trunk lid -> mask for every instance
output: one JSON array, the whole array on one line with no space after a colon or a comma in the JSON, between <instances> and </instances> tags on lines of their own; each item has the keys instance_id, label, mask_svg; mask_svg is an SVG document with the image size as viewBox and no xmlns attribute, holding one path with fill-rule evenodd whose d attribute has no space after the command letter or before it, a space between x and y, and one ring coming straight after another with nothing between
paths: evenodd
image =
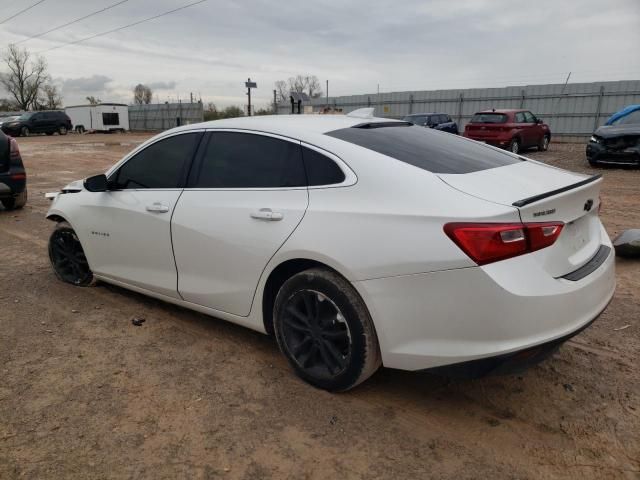
<instances>
[{"instance_id":1,"label":"trunk lid","mask_svg":"<svg viewBox=\"0 0 640 480\"><path fill-rule=\"evenodd\" d=\"M439 174L440 178L451 187L473 196L499 204L512 206L518 209L521 219L524 223L561 221L565 224L560 236L553 245L534 253L543 263L545 270L556 278L576 270L589 261L597 252L602 242L602 230L598 215L600 186L602 181L599 177L590 177L549 166L533 161L524 161L516 164L464 174Z\"/></svg>"}]
</instances>

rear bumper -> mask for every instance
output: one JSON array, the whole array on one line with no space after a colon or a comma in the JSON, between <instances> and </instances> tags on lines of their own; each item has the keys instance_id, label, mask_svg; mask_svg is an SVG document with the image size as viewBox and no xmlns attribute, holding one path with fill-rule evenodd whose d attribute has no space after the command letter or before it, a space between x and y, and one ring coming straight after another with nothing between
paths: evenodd
<instances>
[{"instance_id":1,"label":"rear bumper","mask_svg":"<svg viewBox=\"0 0 640 480\"><path fill-rule=\"evenodd\" d=\"M510 144L512 137L510 136L486 137L470 134L464 131L463 136L470 139L488 144L494 146L501 148L506 148Z\"/></svg>"},{"instance_id":2,"label":"rear bumper","mask_svg":"<svg viewBox=\"0 0 640 480\"><path fill-rule=\"evenodd\" d=\"M495 357L508 356L562 339L573 334L588 325L603 311L613 296L615 288L615 257L611 249L607 258L590 274L576 281L551 277L530 254L485 266L353 282L370 310L378 334L384 366L408 370L421 370L489 358L490 365L496 363Z\"/></svg>"},{"instance_id":3,"label":"rear bumper","mask_svg":"<svg viewBox=\"0 0 640 480\"><path fill-rule=\"evenodd\" d=\"M26 179L17 180L13 180L9 175L0 174L0 199L10 198L15 196L24 191L26 187Z\"/></svg>"},{"instance_id":4,"label":"rear bumper","mask_svg":"<svg viewBox=\"0 0 640 480\"><path fill-rule=\"evenodd\" d=\"M590 326L600 315L578 329L564 336L545 343L511 353L428 369L423 370L435 374L453 378L468 379L478 378L490 375L503 375L520 373L552 356L560 347L563 343L577 335Z\"/></svg>"},{"instance_id":5,"label":"rear bumper","mask_svg":"<svg viewBox=\"0 0 640 480\"><path fill-rule=\"evenodd\" d=\"M622 150L610 150L600 144L590 141L586 148L586 156L590 163L618 165L640 165L640 146L633 148L629 148Z\"/></svg>"}]
</instances>

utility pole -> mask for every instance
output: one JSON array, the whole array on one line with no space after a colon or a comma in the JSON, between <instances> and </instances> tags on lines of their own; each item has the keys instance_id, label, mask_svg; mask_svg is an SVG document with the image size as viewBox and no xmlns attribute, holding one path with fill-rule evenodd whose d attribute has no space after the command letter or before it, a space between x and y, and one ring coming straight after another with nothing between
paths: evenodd
<instances>
[{"instance_id":1,"label":"utility pole","mask_svg":"<svg viewBox=\"0 0 640 480\"><path fill-rule=\"evenodd\" d=\"M278 113L277 108L277 92L275 88L273 91L273 113L276 114Z\"/></svg>"},{"instance_id":2,"label":"utility pole","mask_svg":"<svg viewBox=\"0 0 640 480\"><path fill-rule=\"evenodd\" d=\"M256 82L252 82L250 78L249 77L246 83L245 81L245 87L247 88L248 102L248 116L252 116L251 107L251 88L257 88L257 84Z\"/></svg>"},{"instance_id":3,"label":"utility pole","mask_svg":"<svg viewBox=\"0 0 640 480\"><path fill-rule=\"evenodd\" d=\"M326 83L326 102L327 110L329 107L329 81L327 78Z\"/></svg>"}]
</instances>

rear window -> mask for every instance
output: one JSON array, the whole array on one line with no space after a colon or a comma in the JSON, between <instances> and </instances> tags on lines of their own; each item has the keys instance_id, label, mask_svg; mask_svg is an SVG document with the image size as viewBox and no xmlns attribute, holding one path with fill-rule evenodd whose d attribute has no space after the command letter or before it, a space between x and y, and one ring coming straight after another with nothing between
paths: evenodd
<instances>
[{"instance_id":1,"label":"rear window","mask_svg":"<svg viewBox=\"0 0 640 480\"><path fill-rule=\"evenodd\" d=\"M332 131L328 135L388 156L395 159L434 173L451 174L462 174L494 168L517 163L520 159L505 152L495 150L482 144L453 135L419 127L400 124L397 126L389 126L373 128L349 128Z\"/></svg>"},{"instance_id":2,"label":"rear window","mask_svg":"<svg viewBox=\"0 0 640 480\"><path fill-rule=\"evenodd\" d=\"M473 115L473 116L470 122L473 123L507 123L507 115L498 113L477 113Z\"/></svg>"}]
</instances>

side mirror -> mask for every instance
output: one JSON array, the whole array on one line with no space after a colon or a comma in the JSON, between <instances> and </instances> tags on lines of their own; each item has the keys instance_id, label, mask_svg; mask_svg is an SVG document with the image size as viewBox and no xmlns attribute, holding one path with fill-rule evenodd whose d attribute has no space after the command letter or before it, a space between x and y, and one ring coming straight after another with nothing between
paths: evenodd
<instances>
[{"instance_id":1,"label":"side mirror","mask_svg":"<svg viewBox=\"0 0 640 480\"><path fill-rule=\"evenodd\" d=\"M536 118L536 123L538 124L542 124L544 123L543 120L538 118L537 120Z\"/></svg>"},{"instance_id":2,"label":"side mirror","mask_svg":"<svg viewBox=\"0 0 640 480\"><path fill-rule=\"evenodd\" d=\"M103 192L108 190L108 182L107 177L103 174L99 174L101 175L96 175L88 178L84 180L84 185L85 189L91 192Z\"/></svg>"}]
</instances>

